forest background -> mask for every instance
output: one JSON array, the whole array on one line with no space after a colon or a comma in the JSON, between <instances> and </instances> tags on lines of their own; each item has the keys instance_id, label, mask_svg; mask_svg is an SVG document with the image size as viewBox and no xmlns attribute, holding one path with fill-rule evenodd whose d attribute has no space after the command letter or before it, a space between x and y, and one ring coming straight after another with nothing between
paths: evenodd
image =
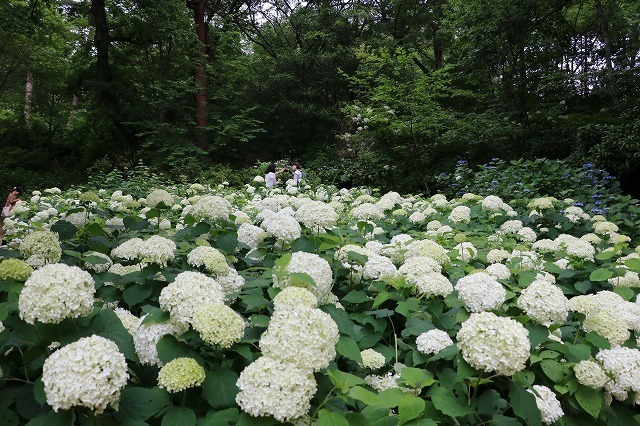
<instances>
[{"instance_id":1,"label":"forest background","mask_svg":"<svg viewBox=\"0 0 640 426\"><path fill-rule=\"evenodd\" d=\"M319 0L306 1L172 0L2 0L0 8L0 186L19 184L29 188L70 185L115 168L126 170L141 164L173 180L243 183L258 161L298 160L320 180L342 186L371 185L403 193L438 191L438 174L451 171L462 158L472 165L487 163L492 159L549 158L572 164L594 163L619 177L624 189L637 195L640 187L640 2L633 0Z\"/></svg>"}]
</instances>

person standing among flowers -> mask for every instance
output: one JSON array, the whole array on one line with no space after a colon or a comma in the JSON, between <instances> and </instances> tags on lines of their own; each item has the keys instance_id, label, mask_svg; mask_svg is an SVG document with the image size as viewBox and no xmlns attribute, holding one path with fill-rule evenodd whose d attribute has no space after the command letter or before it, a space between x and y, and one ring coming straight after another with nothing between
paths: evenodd
<instances>
[{"instance_id":1,"label":"person standing among flowers","mask_svg":"<svg viewBox=\"0 0 640 426\"><path fill-rule=\"evenodd\" d=\"M276 171L276 165L272 162L267 168L265 171L265 183L267 188L274 187L277 183L277 174L279 174L285 171L285 169L284 168L280 170Z\"/></svg>"},{"instance_id":2,"label":"person standing among flowers","mask_svg":"<svg viewBox=\"0 0 640 426\"><path fill-rule=\"evenodd\" d=\"M292 170L293 178L295 186L299 186L300 181L305 177L304 173L301 169L301 166L299 162L294 162L291 164Z\"/></svg>"},{"instance_id":3,"label":"person standing among flowers","mask_svg":"<svg viewBox=\"0 0 640 426\"><path fill-rule=\"evenodd\" d=\"M22 193L22 188L18 187L14 187L8 195L5 205L2 210L0 217L0 238L2 241L2 245L6 245L4 229L3 226L4 222L4 218L7 217L18 201L20 201L19 197Z\"/></svg>"}]
</instances>

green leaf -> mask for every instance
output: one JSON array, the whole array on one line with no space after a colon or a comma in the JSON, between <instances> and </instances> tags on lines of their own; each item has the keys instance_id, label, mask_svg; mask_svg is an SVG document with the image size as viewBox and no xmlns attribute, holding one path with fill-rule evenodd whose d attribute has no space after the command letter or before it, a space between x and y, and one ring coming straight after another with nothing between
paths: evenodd
<instances>
[{"instance_id":1,"label":"green leaf","mask_svg":"<svg viewBox=\"0 0 640 426\"><path fill-rule=\"evenodd\" d=\"M326 409L321 409L318 414L318 426L349 426L349 422L345 419L342 413L332 412Z\"/></svg>"},{"instance_id":2,"label":"green leaf","mask_svg":"<svg viewBox=\"0 0 640 426\"><path fill-rule=\"evenodd\" d=\"M236 236L231 234L224 234L216 237L213 244L217 248L228 254L233 254L238 246L238 241Z\"/></svg>"},{"instance_id":3,"label":"green leaf","mask_svg":"<svg viewBox=\"0 0 640 426\"><path fill-rule=\"evenodd\" d=\"M507 401L503 399L497 391L493 389L488 389L482 393L478 399L478 403L477 408L479 414L488 415L492 415L502 413L508 405Z\"/></svg>"},{"instance_id":4,"label":"green leaf","mask_svg":"<svg viewBox=\"0 0 640 426\"><path fill-rule=\"evenodd\" d=\"M625 266L626 266L631 269L636 271L640 271L640 259L634 258L629 259L625 260Z\"/></svg>"},{"instance_id":5,"label":"green leaf","mask_svg":"<svg viewBox=\"0 0 640 426\"><path fill-rule=\"evenodd\" d=\"M123 222L126 230L131 231L139 231L144 230L149 228L150 223L145 219L140 218L135 216L128 216L123 218Z\"/></svg>"},{"instance_id":6,"label":"green leaf","mask_svg":"<svg viewBox=\"0 0 640 426\"><path fill-rule=\"evenodd\" d=\"M90 326L96 334L113 341L117 344L120 351L124 354L126 358L134 362L139 362L138 357L136 353L132 336L124 327L118 316L110 309L103 309L91 319Z\"/></svg>"},{"instance_id":7,"label":"green leaf","mask_svg":"<svg viewBox=\"0 0 640 426\"><path fill-rule=\"evenodd\" d=\"M392 298L393 297L391 293L385 292L383 292L376 295L372 307L374 309L378 307L386 301Z\"/></svg>"},{"instance_id":8,"label":"green leaf","mask_svg":"<svg viewBox=\"0 0 640 426\"><path fill-rule=\"evenodd\" d=\"M59 220L51 226L50 230L58 234L61 241L62 240L66 240L74 237L77 231L77 227L71 223L67 221L63 220Z\"/></svg>"},{"instance_id":9,"label":"green leaf","mask_svg":"<svg viewBox=\"0 0 640 426\"><path fill-rule=\"evenodd\" d=\"M413 312L420 310L420 301L416 298L410 298L405 301L399 302L396 307L395 311L407 318L411 317Z\"/></svg>"},{"instance_id":10,"label":"green leaf","mask_svg":"<svg viewBox=\"0 0 640 426\"><path fill-rule=\"evenodd\" d=\"M195 426L196 422L196 414L191 408L171 406L166 412L162 419L161 426Z\"/></svg>"},{"instance_id":11,"label":"green leaf","mask_svg":"<svg viewBox=\"0 0 640 426\"><path fill-rule=\"evenodd\" d=\"M354 323L350 320L348 315L346 311L342 309L339 309L333 305L326 304L320 307L321 310L329 314L336 323L341 334L345 334L353 338L356 338L356 332L354 327Z\"/></svg>"},{"instance_id":12,"label":"green leaf","mask_svg":"<svg viewBox=\"0 0 640 426\"><path fill-rule=\"evenodd\" d=\"M613 272L607 269L603 268L599 268L591 272L589 279L591 281L598 282L607 280L613 276Z\"/></svg>"},{"instance_id":13,"label":"green leaf","mask_svg":"<svg viewBox=\"0 0 640 426\"><path fill-rule=\"evenodd\" d=\"M404 424L411 420L416 418L420 416L423 412L425 408L425 401L422 399L412 395L404 395L400 400L399 406L398 411L399 409L400 424Z\"/></svg>"},{"instance_id":14,"label":"green leaf","mask_svg":"<svg viewBox=\"0 0 640 426\"><path fill-rule=\"evenodd\" d=\"M235 398L239 390L236 384L238 378L238 374L231 370L214 370L208 372L205 380L202 385L203 396L212 407L217 409L220 408L234 407L236 405Z\"/></svg>"},{"instance_id":15,"label":"green leaf","mask_svg":"<svg viewBox=\"0 0 640 426\"><path fill-rule=\"evenodd\" d=\"M347 254L349 262L357 264L363 266L365 265L368 259L368 256L352 251L348 251Z\"/></svg>"},{"instance_id":16,"label":"green leaf","mask_svg":"<svg viewBox=\"0 0 640 426\"><path fill-rule=\"evenodd\" d=\"M633 289L632 288L624 287L617 287L613 289L614 293L615 293L622 297L624 300L629 301L633 298L635 297L635 293Z\"/></svg>"},{"instance_id":17,"label":"green leaf","mask_svg":"<svg viewBox=\"0 0 640 426\"><path fill-rule=\"evenodd\" d=\"M170 314L157 307L152 306L148 305L144 305L141 309L144 314L145 314L141 324L156 323L156 324L163 323L167 322L170 318Z\"/></svg>"},{"instance_id":18,"label":"green leaf","mask_svg":"<svg viewBox=\"0 0 640 426\"><path fill-rule=\"evenodd\" d=\"M0 407L0 423L4 426L16 426L20 424L20 419L14 411L7 407Z\"/></svg>"},{"instance_id":19,"label":"green leaf","mask_svg":"<svg viewBox=\"0 0 640 426\"><path fill-rule=\"evenodd\" d=\"M158 209L152 208L146 212L145 215L146 218L149 219L160 217L161 213Z\"/></svg>"},{"instance_id":20,"label":"green leaf","mask_svg":"<svg viewBox=\"0 0 640 426\"><path fill-rule=\"evenodd\" d=\"M134 283L128 286L123 292L123 298L125 302L131 308L140 303L146 300L151 294L153 289L150 285Z\"/></svg>"},{"instance_id":21,"label":"green leaf","mask_svg":"<svg viewBox=\"0 0 640 426\"><path fill-rule=\"evenodd\" d=\"M542 360L540 364L543 371L548 377L556 383L560 383L564 378L564 374L562 365L558 362L554 360L544 359L546 360Z\"/></svg>"},{"instance_id":22,"label":"green leaf","mask_svg":"<svg viewBox=\"0 0 640 426\"><path fill-rule=\"evenodd\" d=\"M535 396L531 393L526 391L523 386L512 380L509 391L509 400L516 415L526 421L528 425L535 426L540 426L542 420L540 411L537 407Z\"/></svg>"},{"instance_id":23,"label":"green leaf","mask_svg":"<svg viewBox=\"0 0 640 426\"><path fill-rule=\"evenodd\" d=\"M341 302L345 302L353 304L358 304L363 303L369 300L369 296L363 291L352 290L345 296L341 299Z\"/></svg>"},{"instance_id":24,"label":"green leaf","mask_svg":"<svg viewBox=\"0 0 640 426\"><path fill-rule=\"evenodd\" d=\"M545 326L539 325L528 325L524 327L528 330L529 334L528 338L529 338L531 345L532 350L548 339L549 331Z\"/></svg>"},{"instance_id":25,"label":"green leaf","mask_svg":"<svg viewBox=\"0 0 640 426\"><path fill-rule=\"evenodd\" d=\"M159 339L156 345L158 356L161 361L166 364L167 363L174 359L182 357L189 357L199 360L201 357L193 348L184 342L178 340L175 336L168 334Z\"/></svg>"},{"instance_id":26,"label":"green leaf","mask_svg":"<svg viewBox=\"0 0 640 426\"><path fill-rule=\"evenodd\" d=\"M76 418L75 413L71 410L63 410L58 412L50 411L44 412L40 414L34 418L25 425L29 426L74 426Z\"/></svg>"},{"instance_id":27,"label":"green leaf","mask_svg":"<svg viewBox=\"0 0 640 426\"><path fill-rule=\"evenodd\" d=\"M162 412L171 405L168 392L157 387L151 388L127 387L121 393L118 410L115 413L115 417L121 422L131 419L136 420L145 420Z\"/></svg>"},{"instance_id":28,"label":"green leaf","mask_svg":"<svg viewBox=\"0 0 640 426\"><path fill-rule=\"evenodd\" d=\"M587 333L585 337L587 341L591 343L595 346L600 349L610 349L611 345L609 341L605 338L596 333L592 332L588 333Z\"/></svg>"},{"instance_id":29,"label":"green leaf","mask_svg":"<svg viewBox=\"0 0 640 426\"><path fill-rule=\"evenodd\" d=\"M413 388L420 389L424 387L429 386L436 382L433 376L433 374L426 370L420 369L418 368L406 367L401 370L400 375L405 384Z\"/></svg>"},{"instance_id":30,"label":"green leaf","mask_svg":"<svg viewBox=\"0 0 640 426\"><path fill-rule=\"evenodd\" d=\"M603 403L603 399L600 392L597 390L583 385L579 385L575 393L576 399L581 407L589 414L595 419L597 419L599 415Z\"/></svg>"},{"instance_id":31,"label":"green leaf","mask_svg":"<svg viewBox=\"0 0 640 426\"><path fill-rule=\"evenodd\" d=\"M495 414L492 418L490 424L493 426L522 426L522 423L517 420L517 419L499 414Z\"/></svg>"},{"instance_id":32,"label":"green leaf","mask_svg":"<svg viewBox=\"0 0 640 426\"><path fill-rule=\"evenodd\" d=\"M306 236L302 236L293 242L291 246L291 252L305 252L312 253L316 252L316 245L313 239Z\"/></svg>"},{"instance_id":33,"label":"green leaf","mask_svg":"<svg viewBox=\"0 0 640 426\"><path fill-rule=\"evenodd\" d=\"M198 426L214 426L227 425L231 423L235 424L239 417L239 412L237 408L230 408L220 411L209 411L204 419L198 419Z\"/></svg>"},{"instance_id":34,"label":"green leaf","mask_svg":"<svg viewBox=\"0 0 640 426\"><path fill-rule=\"evenodd\" d=\"M377 318L383 318L392 316L394 313L394 311L385 308L385 309L376 310L363 312L367 315L372 315L376 317Z\"/></svg>"},{"instance_id":35,"label":"green leaf","mask_svg":"<svg viewBox=\"0 0 640 426\"><path fill-rule=\"evenodd\" d=\"M363 402L369 405L383 405L382 399L376 394L359 386L351 388L348 392L349 397Z\"/></svg>"},{"instance_id":36,"label":"green leaf","mask_svg":"<svg viewBox=\"0 0 640 426\"><path fill-rule=\"evenodd\" d=\"M600 260L608 260L612 258L616 255L616 251L612 250L606 250L604 251L599 253L595 255L595 259Z\"/></svg>"},{"instance_id":37,"label":"green leaf","mask_svg":"<svg viewBox=\"0 0 640 426\"><path fill-rule=\"evenodd\" d=\"M429 394L434 405L439 411L448 416L453 417L461 417L472 413L473 409L469 405L464 405L444 388L439 387L430 389Z\"/></svg>"},{"instance_id":38,"label":"green leaf","mask_svg":"<svg viewBox=\"0 0 640 426\"><path fill-rule=\"evenodd\" d=\"M365 384L364 379L352 374L340 371L341 370L332 369L331 370L327 370L327 374L332 384L343 392L347 392L349 389L359 385Z\"/></svg>"},{"instance_id":39,"label":"green leaf","mask_svg":"<svg viewBox=\"0 0 640 426\"><path fill-rule=\"evenodd\" d=\"M470 377L474 377L479 376L479 372L474 368L467 363L459 351L456 355L454 362L456 366L456 376L457 380L461 382Z\"/></svg>"},{"instance_id":40,"label":"green leaf","mask_svg":"<svg viewBox=\"0 0 640 426\"><path fill-rule=\"evenodd\" d=\"M341 335L337 344L336 349L337 353L347 358L360 363L362 362L361 354L361 350L356 342L351 336Z\"/></svg>"},{"instance_id":41,"label":"green leaf","mask_svg":"<svg viewBox=\"0 0 640 426\"><path fill-rule=\"evenodd\" d=\"M104 230L102 226L99 224L94 222L89 224L85 226L85 230L90 234L95 237L102 236L104 237L106 235Z\"/></svg>"}]
</instances>

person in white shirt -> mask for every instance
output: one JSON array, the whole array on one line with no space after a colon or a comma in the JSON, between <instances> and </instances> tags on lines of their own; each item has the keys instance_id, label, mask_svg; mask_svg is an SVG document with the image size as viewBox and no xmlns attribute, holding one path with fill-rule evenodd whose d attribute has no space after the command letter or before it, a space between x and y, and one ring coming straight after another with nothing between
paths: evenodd
<instances>
[{"instance_id":1,"label":"person in white shirt","mask_svg":"<svg viewBox=\"0 0 640 426\"><path fill-rule=\"evenodd\" d=\"M302 173L301 166L299 162L293 162L291 165L292 168L293 178L295 185L298 186L303 175Z\"/></svg>"},{"instance_id":2,"label":"person in white shirt","mask_svg":"<svg viewBox=\"0 0 640 426\"><path fill-rule=\"evenodd\" d=\"M279 174L285 171L285 169L284 168L280 170L276 171L276 165L273 163L269 165L265 171L265 180L266 186L267 188L272 187L274 187L277 183L277 174Z\"/></svg>"}]
</instances>

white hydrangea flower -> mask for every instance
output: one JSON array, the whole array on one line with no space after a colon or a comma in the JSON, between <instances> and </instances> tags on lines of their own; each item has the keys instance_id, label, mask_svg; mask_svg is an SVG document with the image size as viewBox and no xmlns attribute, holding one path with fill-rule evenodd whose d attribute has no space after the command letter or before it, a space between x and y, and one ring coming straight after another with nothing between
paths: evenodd
<instances>
[{"instance_id":1,"label":"white hydrangea flower","mask_svg":"<svg viewBox=\"0 0 640 426\"><path fill-rule=\"evenodd\" d=\"M524 226L521 220L507 220L500 226L499 230L505 233L514 233L514 234L521 230Z\"/></svg>"},{"instance_id":2,"label":"white hydrangea flower","mask_svg":"<svg viewBox=\"0 0 640 426\"><path fill-rule=\"evenodd\" d=\"M310 229L318 231L335 227L338 220L339 216L331 206L321 201L312 201L302 205L295 213L295 217L301 224Z\"/></svg>"},{"instance_id":3,"label":"white hydrangea flower","mask_svg":"<svg viewBox=\"0 0 640 426\"><path fill-rule=\"evenodd\" d=\"M594 332L608 340L611 344L613 346L622 344L630 338L629 324L619 312L611 310L600 310L597 312L587 315L581 327L587 332Z\"/></svg>"},{"instance_id":4,"label":"white hydrangea flower","mask_svg":"<svg viewBox=\"0 0 640 426\"><path fill-rule=\"evenodd\" d=\"M367 384L375 390L379 392L382 392L386 390L396 388L400 388L397 382L398 379L400 379L400 375L392 372L390 372L384 375L367 375L364 379Z\"/></svg>"},{"instance_id":5,"label":"white hydrangea flower","mask_svg":"<svg viewBox=\"0 0 640 426\"><path fill-rule=\"evenodd\" d=\"M509 252L503 249L491 249L487 254L487 261L490 263L499 263L509 258L510 254Z\"/></svg>"},{"instance_id":6,"label":"white hydrangea flower","mask_svg":"<svg viewBox=\"0 0 640 426\"><path fill-rule=\"evenodd\" d=\"M18 249L23 256L31 266L41 266L48 263L52 264L57 262L61 259L62 251L58 235L52 232L45 230L41 230L28 233L20 243ZM28 259L32 259L31 263Z\"/></svg>"},{"instance_id":7,"label":"white hydrangea flower","mask_svg":"<svg viewBox=\"0 0 640 426\"><path fill-rule=\"evenodd\" d=\"M293 217L285 212L278 212L265 219L262 225L268 234L275 237L280 243L290 243L301 237L301 227L297 220Z\"/></svg>"},{"instance_id":8,"label":"white hydrangea flower","mask_svg":"<svg viewBox=\"0 0 640 426\"><path fill-rule=\"evenodd\" d=\"M204 369L194 358L180 357L172 360L160 369L158 376L158 387L167 389L168 392L175 393L194 387L199 386L205 381L206 374Z\"/></svg>"},{"instance_id":9,"label":"white hydrangea flower","mask_svg":"<svg viewBox=\"0 0 640 426\"><path fill-rule=\"evenodd\" d=\"M110 257L100 252L91 251L86 253L86 256L96 257L102 260L98 261L85 260L85 268L94 272L99 273L105 272L109 270L113 264L113 263Z\"/></svg>"},{"instance_id":10,"label":"white hydrangea flower","mask_svg":"<svg viewBox=\"0 0 640 426\"><path fill-rule=\"evenodd\" d=\"M312 278L315 284L315 288L309 288L316 296L319 299L331 291L333 283L332 269L327 260L314 253L298 252L293 252L290 260L282 271L277 265L273 272L285 272L287 274L282 277L278 277L278 274L274 273L272 276L274 288L283 288L292 284L291 273L306 273Z\"/></svg>"},{"instance_id":11,"label":"white hydrangea flower","mask_svg":"<svg viewBox=\"0 0 640 426\"><path fill-rule=\"evenodd\" d=\"M231 308L221 303L214 302L205 305L197 311L193 318L193 328L200 333L200 335L204 341L210 344L219 346L223 348L228 348L241 340L244 334L245 326L245 322L243 318Z\"/></svg>"},{"instance_id":12,"label":"white hydrangea flower","mask_svg":"<svg viewBox=\"0 0 640 426\"><path fill-rule=\"evenodd\" d=\"M125 241L111 251L112 257L128 260L138 259L142 247L145 242L140 238L135 237Z\"/></svg>"},{"instance_id":13,"label":"white hydrangea flower","mask_svg":"<svg viewBox=\"0 0 640 426\"><path fill-rule=\"evenodd\" d=\"M423 212L422 212L417 211L412 213L409 217L409 221L413 224L419 224L423 222L424 222L427 217Z\"/></svg>"},{"instance_id":14,"label":"white hydrangea flower","mask_svg":"<svg viewBox=\"0 0 640 426\"><path fill-rule=\"evenodd\" d=\"M21 318L28 323L32 324L36 321L47 323L58 323L67 318L75 318L89 314L93 306L95 289L93 279L89 273L77 267L64 264L48 264L33 272L26 282L19 296L18 305Z\"/></svg>"},{"instance_id":15,"label":"white hydrangea flower","mask_svg":"<svg viewBox=\"0 0 640 426\"><path fill-rule=\"evenodd\" d=\"M259 344L263 355L282 361L297 368L318 371L328 365L330 361L334 359L336 354L335 346L339 338L338 328L334 320L327 314L319 309L302 306L294 308L276 310L272 316L267 329L262 335Z\"/></svg>"},{"instance_id":16,"label":"white hydrangea flower","mask_svg":"<svg viewBox=\"0 0 640 426\"><path fill-rule=\"evenodd\" d=\"M455 286L459 296L468 311L473 312L480 312L499 308L506 299L506 291L500 283L492 276L484 272L478 272L463 277L459 279Z\"/></svg>"},{"instance_id":17,"label":"white hydrangea flower","mask_svg":"<svg viewBox=\"0 0 640 426\"><path fill-rule=\"evenodd\" d=\"M294 308L298 306L304 306L312 308L316 308L318 305L318 300L314 294L308 290L303 288L290 286L283 289L276 295L273 301L275 310L290 308Z\"/></svg>"},{"instance_id":18,"label":"white hydrangea flower","mask_svg":"<svg viewBox=\"0 0 640 426\"><path fill-rule=\"evenodd\" d=\"M450 261L447 250L436 242L428 239L424 239L422 240L416 240L411 242L407 247L407 251L405 255L405 259L417 256L424 256L433 258L441 265L447 265Z\"/></svg>"},{"instance_id":19,"label":"white hydrangea flower","mask_svg":"<svg viewBox=\"0 0 640 426\"><path fill-rule=\"evenodd\" d=\"M565 414L554 392L547 387L542 385L534 385L533 388L535 392L528 390L529 392L534 394L537 406L541 413L543 423L548 425L553 423Z\"/></svg>"},{"instance_id":20,"label":"white hydrangea flower","mask_svg":"<svg viewBox=\"0 0 640 426\"><path fill-rule=\"evenodd\" d=\"M536 241L537 239L537 235L534 230L528 227L524 227L517 231L517 234L520 240L525 242L532 243Z\"/></svg>"},{"instance_id":21,"label":"white hydrangea flower","mask_svg":"<svg viewBox=\"0 0 640 426\"><path fill-rule=\"evenodd\" d=\"M506 265L499 263L495 263L486 267L485 270L488 274L498 279L507 279L511 277L511 273L509 269Z\"/></svg>"},{"instance_id":22,"label":"white hydrangea flower","mask_svg":"<svg viewBox=\"0 0 640 426\"><path fill-rule=\"evenodd\" d=\"M281 422L287 422L301 417L307 414L310 408L310 402L316 392L317 385L312 373L308 370L297 368L293 365L272 358L268 356L262 356L244 369L236 383L240 391L236 396L236 402L243 411L254 417L271 416Z\"/></svg>"},{"instance_id":23,"label":"white hydrangea flower","mask_svg":"<svg viewBox=\"0 0 640 426\"><path fill-rule=\"evenodd\" d=\"M507 260L510 261L514 259L520 259L519 266L521 270L539 270L543 267L540 263L539 257L537 253L532 251L525 251L514 249L509 256Z\"/></svg>"},{"instance_id":24,"label":"white hydrangea flower","mask_svg":"<svg viewBox=\"0 0 640 426\"><path fill-rule=\"evenodd\" d=\"M207 246L199 246L189 252L187 256L187 263L192 266L197 267L203 267L210 273L217 275L223 275L227 273L229 268L224 255L220 251L213 247Z\"/></svg>"},{"instance_id":25,"label":"white hydrangea flower","mask_svg":"<svg viewBox=\"0 0 640 426\"><path fill-rule=\"evenodd\" d=\"M367 279L378 280L393 279L398 276L398 272L391 259L384 256L372 254L374 255L369 256L362 270L363 278Z\"/></svg>"},{"instance_id":26,"label":"white hydrangea flower","mask_svg":"<svg viewBox=\"0 0 640 426\"><path fill-rule=\"evenodd\" d=\"M187 323L168 322L170 323L148 323L142 324L144 317L142 317L134 331L133 336L134 345L136 353L142 365L153 365L161 367L163 364L158 355L156 346L158 342L163 336L171 334L177 336L187 331L188 327Z\"/></svg>"},{"instance_id":27,"label":"white hydrangea flower","mask_svg":"<svg viewBox=\"0 0 640 426\"><path fill-rule=\"evenodd\" d=\"M363 368L376 369L380 368L384 366L386 362L384 355L377 351L373 349L366 349L361 351L361 355L362 361L359 365Z\"/></svg>"},{"instance_id":28,"label":"white hydrangea flower","mask_svg":"<svg viewBox=\"0 0 640 426\"><path fill-rule=\"evenodd\" d=\"M222 288L218 282L212 278L198 272L186 271L176 276L173 282L162 289L158 301L161 308L170 313L172 319L182 323L191 323L195 314L201 307L214 302L223 303L224 299L224 294Z\"/></svg>"},{"instance_id":29,"label":"white hydrangea flower","mask_svg":"<svg viewBox=\"0 0 640 426\"><path fill-rule=\"evenodd\" d=\"M125 329L132 335L133 335L140 321L140 319L134 315L128 310L123 308L115 308L114 311L122 323Z\"/></svg>"},{"instance_id":30,"label":"white hydrangea flower","mask_svg":"<svg viewBox=\"0 0 640 426\"><path fill-rule=\"evenodd\" d=\"M462 205L455 207L448 216L448 220L455 223L469 223L471 219L471 210L469 207Z\"/></svg>"},{"instance_id":31,"label":"white hydrangea flower","mask_svg":"<svg viewBox=\"0 0 640 426\"><path fill-rule=\"evenodd\" d=\"M530 355L530 342L528 338L528 332L522 324L510 318L500 317L490 312L472 313L469 319L463 322L461 328L456 337L464 359L473 367L488 372L494 372L500 375L510 376L525 368L525 363Z\"/></svg>"},{"instance_id":32,"label":"white hydrangea flower","mask_svg":"<svg viewBox=\"0 0 640 426\"><path fill-rule=\"evenodd\" d=\"M229 217L232 211L232 206L229 201L219 196L211 196L207 195L200 198L198 200L193 206L191 212L192 216L198 220L210 222L214 223L225 220L229 220Z\"/></svg>"},{"instance_id":33,"label":"white hydrangea flower","mask_svg":"<svg viewBox=\"0 0 640 426\"><path fill-rule=\"evenodd\" d=\"M592 233L588 233L581 236L580 239L581 240L588 242L588 243L596 245L602 242L602 238L601 238L596 235Z\"/></svg>"},{"instance_id":34,"label":"white hydrangea flower","mask_svg":"<svg viewBox=\"0 0 640 426\"><path fill-rule=\"evenodd\" d=\"M598 362L591 360L583 360L576 364L573 368L576 378L580 384L596 389L600 389L610 380Z\"/></svg>"},{"instance_id":35,"label":"white hydrangea flower","mask_svg":"<svg viewBox=\"0 0 640 426\"><path fill-rule=\"evenodd\" d=\"M368 203L364 203L355 207L350 211L349 215L359 220L380 220L384 218L385 214L382 208L376 204Z\"/></svg>"},{"instance_id":36,"label":"white hydrangea flower","mask_svg":"<svg viewBox=\"0 0 640 426\"><path fill-rule=\"evenodd\" d=\"M554 203L558 200L553 197L540 197L532 200L528 203L527 207L542 210L553 209Z\"/></svg>"},{"instance_id":37,"label":"white hydrangea flower","mask_svg":"<svg viewBox=\"0 0 640 426\"><path fill-rule=\"evenodd\" d=\"M619 227L614 223L606 221L601 221L594 224L594 233L601 235L611 235L616 233L619 231Z\"/></svg>"},{"instance_id":38,"label":"white hydrangea flower","mask_svg":"<svg viewBox=\"0 0 640 426\"><path fill-rule=\"evenodd\" d=\"M459 252L458 258L468 262L476 257L478 253L478 249L470 242L462 242L457 244L453 249Z\"/></svg>"},{"instance_id":39,"label":"white hydrangea flower","mask_svg":"<svg viewBox=\"0 0 640 426\"><path fill-rule=\"evenodd\" d=\"M109 405L117 405L122 390L125 386L129 377L125 358L113 341L94 335L90 337L82 338L56 351L45 360L43 367L42 380L47 401L56 412L61 409L66 410L76 406L86 407L98 414L102 413Z\"/></svg>"},{"instance_id":40,"label":"white hydrangea flower","mask_svg":"<svg viewBox=\"0 0 640 426\"><path fill-rule=\"evenodd\" d=\"M560 288L553 284L543 280L534 280L527 288L523 289L518 299L517 304L531 319L546 326L553 324L561 324L567 319L569 302Z\"/></svg>"},{"instance_id":41,"label":"white hydrangea flower","mask_svg":"<svg viewBox=\"0 0 640 426\"><path fill-rule=\"evenodd\" d=\"M489 195L483 199L482 204L483 209L496 212L504 209L505 204L501 198L497 196Z\"/></svg>"},{"instance_id":42,"label":"white hydrangea flower","mask_svg":"<svg viewBox=\"0 0 640 426\"><path fill-rule=\"evenodd\" d=\"M247 223L242 223L239 227L237 231L237 237L239 242L244 244L248 246L253 249L257 248L267 236L267 232L261 228L257 226Z\"/></svg>"},{"instance_id":43,"label":"white hydrangea flower","mask_svg":"<svg viewBox=\"0 0 640 426\"><path fill-rule=\"evenodd\" d=\"M433 329L419 335L416 340L417 348L418 351L424 354L435 354L454 343L448 333L442 330L437 329Z\"/></svg>"},{"instance_id":44,"label":"white hydrangea flower","mask_svg":"<svg viewBox=\"0 0 640 426\"><path fill-rule=\"evenodd\" d=\"M167 206L172 206L174 202L174 198L168 191L161 189L157 189L148 194L145 200L147 207L156 207L161 201Z\"/></svg>"},{"instance_id":45,"label":"white hydrangea flower","mask_svg":"<svg viewBox=\"0 0 640 426\"><path fill-rule=\"evenodd\" d=\"M616 277L608 279L609 284L615 287L620 287L635 288L640 287L640 277L638 273L633 271L626 271L624 276L620 277Z\"/></svg>"},{"instance_id":46,"label":"white hydrangea flower","mask_svg":"<svg viewBox=\"0 0 640 426\"><path fill-rule=\"evenodd\" d=\"M173 259L175 256L176 244L170 239L156 235L155 235L144 241L139 250L139 259L143 262L156 263L162 266L166 266L168 261Z\"/></svg>"},{"instance_id":47,"label":"white hydrangea flower","mask_svg":"<svg viewBox=\"0 0 640 426\"><path fill-rule=\"evenodd\" d=\"M618 346L610 349L606 349L600 350L596 356L596 360L600 362L604 371L612 380L605 384L605 388L619 400L626 400L628 391L640 392L640 350Z\"/></svg>"},{"instance_id":48,"label":"white hydrangea flower","mask_svg":"<svg viewBox=\"0 0 640 426\"><path fill-rule=\"evenodd\" d=\"M567 234L561 234L554 240L558 244L561 249L565 250L568 255L577 257L583 259L590 260L594 259L595 252L595 248L588 242Z\"/></svg>"}]
</instances>

